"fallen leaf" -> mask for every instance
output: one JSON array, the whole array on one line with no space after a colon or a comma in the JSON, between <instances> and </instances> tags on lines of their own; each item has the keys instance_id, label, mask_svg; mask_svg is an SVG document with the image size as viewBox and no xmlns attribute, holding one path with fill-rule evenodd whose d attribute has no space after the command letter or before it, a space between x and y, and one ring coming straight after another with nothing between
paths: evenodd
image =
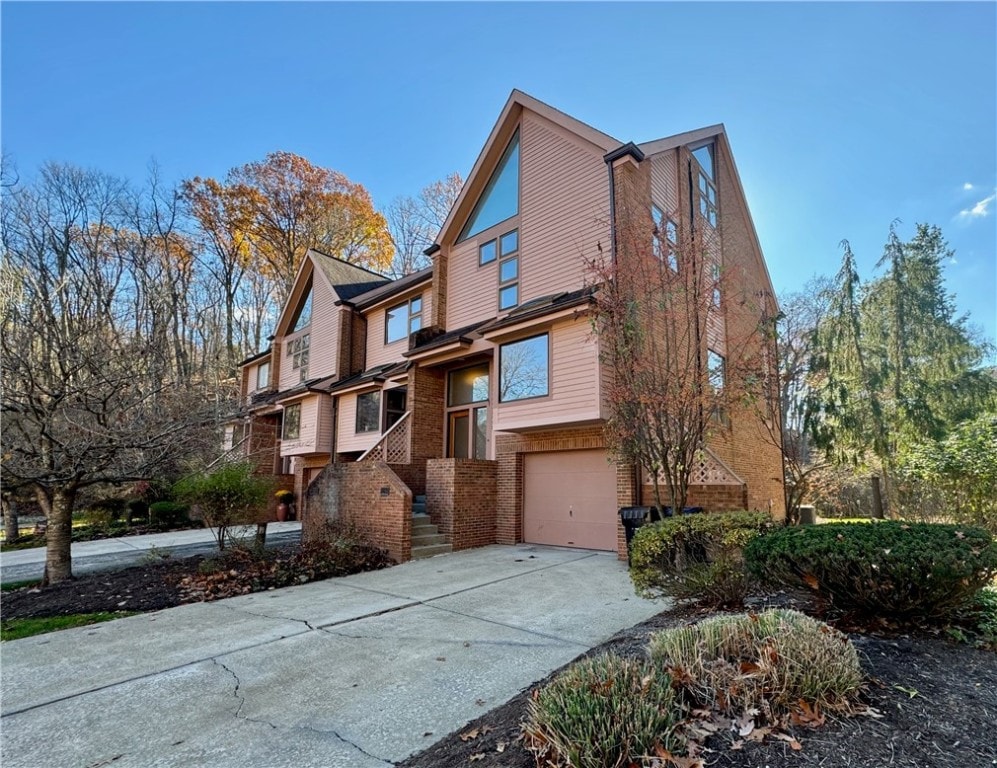
<instances>
[{"instance_id":1,"label":"fallen leaf","mask_svg":"<svg viewBox=\"0 0 997 768\"><path fill-rule=\"evenodd\" d=\"M472 754L469 758L469 762L474 762L483 760L485 757L485 753L478 753Z\"/></svg>"},{"instance_id":2,"label":"fallen leaf","mask_svg":"<svg viewBox=\"0 0 997 768\"><path fill-rule=\"evenodd\" d=\"M479 734L479 730L475 728L460 734L459 738L464 742L467 742L474 739L478 738Z\"/></svg>"},{"instance_id":3,"label":"fallen leaf","mask_svg":"<svg viewBox=\"0 0 997 768\"><path fill-rule=\"evenodd\" d=\"M908 695L908 697L912 699L921 694L915 689L911 688L907 688L898 684L893 686L896 689Z\"/></svg>"},{"instance_id":4,"label":"fallen leaf","mask_svg":"<svg viewBox=\"0 0 997 768\"><path fill-rule=\"evenodd\" d=\"M802 744L791 735L783 733L773 733L772 736L777 739L788 742L791 749L795 751L802 750Z\"/></svg>"},{"instance_id":5,"label":"fallen leaf","mask_svg":"<svg viewBox=\"0 0 997 768\"><path fill-rule=\"evenodd\" d=\"M507 746L507 742L503 741L499 741L496 745L496 752L500 753L504 752Z\"/></svg>"},{"instance_id":6,"label":"fallen leaf","mask_svg":"<svg viewBox=\"0 0 997 768\"><path fill-rule=\"evenodd\" d=\"M736 726L739 736L743 737L748 735L755 729L755 724L753 719L746 717L736 718L732 726Z\"/></svg>"}]
</instances>

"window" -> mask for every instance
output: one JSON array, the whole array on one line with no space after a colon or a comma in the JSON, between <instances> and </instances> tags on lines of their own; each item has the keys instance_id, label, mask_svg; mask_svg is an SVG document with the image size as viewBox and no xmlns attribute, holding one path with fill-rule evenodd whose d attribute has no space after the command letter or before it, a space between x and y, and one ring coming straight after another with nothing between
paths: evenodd
<instances>
[{"instance_id":1,"label":"window","mask_svg":"<svg viewBox=\"0 0 997 768\"><path fill-rule=\"evenodd\" d=\"M518 283L519 277L518 230L513 230L502 235L499 239L499 311L509 309L519 304Z\"/></svg>"},{"instance_id":2,"label":"window","mask_svg":"<svg viewBox=\"0 0 997 768\"><path fill-rule=\"evenodd\" d=\"M310 277L305 289L306 292L304 301L300 304L292 325L290 332L293 333L306 328L310 323L312 312L312 285Z\"/></svg>"},{"instance_id":3,"label":"window","mask_svg":"<svg viewBox=\"0 0 997 768\"><path fill-rule=\"evenodd\" d=\"M487 363L477 366L451 371L448 377L448 406L455 406L487 401L489 395L488 391L489 383L489 365Z\"/></svg>"},{"instance_id":4,"label":"window","mask_svg":"<svg viewBox=\"0 0 997 768\"><path fill-rule=\"evenodd\" d=\"M378 432L380 425L380 391L373 391L357 395L356 416L356 433Z\"/></svg>"},{"instance_id":5,"label":"window","mask_svg":"<svg viewBox=\"0 0 997 768\"><path fill-rule=\"evenodd\" d=\"M702 172L711 180L715 179L714 158L714 151L713 144L709 143L698 148L691 152L696 159Z\"/></svg>"},{"instance_id":6,"label":"window","mask_svg":"<svg viewBox=\"0 0 997 768\"><path fill-rule=\"evenodd\" d=\"M548 333L503 345L500 348L499 379L500 384L499 401L504 402L546 396L549 391L549 342Z\"/></svg>"},{"instance_id":7,"label":"window","mask_svg":"<svg viewBox=\"0 0 997 768\"><path fill-rule=\"evenodd\" d=\"M290 340L287 345L288 350L287 355L291 358L292 364L292 370L300 370L300 380L304 382L307 378L307 373L309 361L310 335L307 333Z\"/></svg>"},{"instance_id":8,"label":"window","mask_svg":"<svg viewBox=\"0 0 997 768\"><path fill-rule=\"evenodd\" d=\"M408 337L412 333L421 329L422 297L418 296L404 303L386 310L386 322L385 343L389 344Z\"/></svg>"},{"instance_id":9,"label":"window","mask_svg":"<svg viewBox=\"0 0 997 768\"><path fill-rule=\"evenodd\" d=\"M487 458L487 410L487 401L489 397L489 363L484 363L476 366L451 371L448 375L447 413L448 435L448 444L447 453L449 457L483 459Z\"/></svg>"},{"instance_id":10,"label":"window","mask_svg":"<svg viewBox=\"0 0 997 768\"><path fill-rule=\"evenodd\" d=\"M296 404L285 406L283 416L283 425L282 438L285 440L297 440L300 434L301 404Z\"/></svg>"},{"instance_id":11,"label":"window","mask_svg":"<svg viewBox=\"0 0 997 768\"><path fill-rule=\"evenodd\" d=\"M385 431L392 426L405 414L407 401L407 391L405 387L385 391Z\"/></svg>"},{"instance_id":12,"label":"window","mask_svg":"<svg viewBox=\"0 0 997 768\"><path fill-rule=\"evenodd\" d=\"M469 218L467 223L458 240L463 241L517 214L519 198L519 134L517 130L505 151Z\"/></svg>"},{"instance_id":13,"label":"window","mask_svg":"<svg viewBox=\"0 0 997 768\"><path fill-rule=\"evenodd\" d=\"M269 385L269 376L270 362L264 362L258 366L256 373L256 390L261 390L267 388Z\"/></svg>"},{"instance_id":14,"label":"window","mask_svg":"<svg viewBox=\"0 0 997 768\"><path fill-rule=\"evenodd\" d=\"M704 219L709 223L711 227L716 227L718 218L716 188L702 171L699 175L700 207L700 212Z\"/></svg>"},{"instance_id":15,"label":"window","mask_svg":"<svg viewBox=\"0 0 997 768\"><path fill-rule=\"evenodd\" d=\"M714 420L726 423L726 413L721 399L725 386L725 358L713 350L708 348L707 359L707 372L710 391L710 396L715 399L711 415Z\"/></svg>"},{"instance_id":16,"label":"window","mask_svg":"<svg viewBox=\"0 0 997 768\"><path fill-rule=\"evenodd\" d=\"M678 272L677 245L678 247L677 228L675 222L665 216L664 212L657 206L652 204L651 213L653 225L652 238L654 254L660 260L666 261L670 268L674 271Z\"/></svg>"},{"instance_id":17,"label":"window","mask_svg":"<svg viewBox=\"0 0 997 768\"><path fill-rule=\"evenodd\" d=\"M711 264L712 294L712 302L713 306L719 308L721 304L721 269L719 264L715 260Z\"/></svg>"}]
</instances>

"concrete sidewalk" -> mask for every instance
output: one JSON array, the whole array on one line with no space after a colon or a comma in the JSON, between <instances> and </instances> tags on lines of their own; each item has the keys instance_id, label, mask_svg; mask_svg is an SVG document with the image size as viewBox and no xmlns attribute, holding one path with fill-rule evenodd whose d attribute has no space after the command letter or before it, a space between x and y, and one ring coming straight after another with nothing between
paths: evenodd
<instances>
[{"instance_id":1,"label":"concrete sidewalk","mask_svg":"<svg viewBox=\"0 0 997 768\"><path fill-rule=\"evenodd\" d=\"M119 568L138 563L152 553L170 554L174 558L209 552L217 549L212 529L201 528L136 536L127 536L72 544L73 573L77 575L89 572ZM44 572L45 546L29 549L0 552L0 582L9 582L40 578ZM267 525L267 545L292 542L300 539L301 522L272 522ZM252 536L255 532L255 525L245 528L245 535Z\"/></svg>"},{"instance_id":2,"label":"concrete sidewalk","mask_svg":"<svg viewBox=\"0 0 997 768\"><path fill-rule=\"evenodd\" d=\"M635 597L624 565L610 553L522 545L488 547L408 563L381 571L209 603L197 604L2 644L2 759L4 766L161 766L384 768L441 739L621 629L648 618L667 606Z\"/></svg>"}]
</instances>

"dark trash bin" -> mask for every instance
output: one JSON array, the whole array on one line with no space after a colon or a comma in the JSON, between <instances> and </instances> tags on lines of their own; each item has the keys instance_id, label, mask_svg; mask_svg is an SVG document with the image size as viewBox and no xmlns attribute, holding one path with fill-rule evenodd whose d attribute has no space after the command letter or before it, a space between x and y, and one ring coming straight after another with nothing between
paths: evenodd
<instances>
[{"instance_id":1,"label":"dark trash bin","mask_svg":"<svg viewBox=\"0 0 997 768\"><path fill-rule=\"evenodd\" d=\"M682 508L681 514L686 515L697 514L704 512L703 507L697 506L688 506ZM667 518L674 516L672 508L671 506L664 507L663 516Z\"/></svg>"},{"instance_id":2,"label":"dark trash bin","mask_svg":"<svg viewBox=\"0 0 997 768\"><path fill-rule=\"evenodd\" d=\"M619 508L619 513L624 529L628 558L628 567L630 564L630 557L633 537L637 529L645 524L651 508L646 506L631 506Z\"/></svg>"}]
</instances>

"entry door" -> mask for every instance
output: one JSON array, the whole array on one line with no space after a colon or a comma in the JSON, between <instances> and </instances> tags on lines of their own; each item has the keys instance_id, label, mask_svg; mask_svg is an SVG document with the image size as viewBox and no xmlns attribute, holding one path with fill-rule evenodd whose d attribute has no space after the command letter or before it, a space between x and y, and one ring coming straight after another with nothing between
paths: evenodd
<instances>
[{"instance_id":1,"label":"entry door","mask_svg":"<svg viewBox=\"0 0 997 768\"><path fill-rule=\"evenodd\" d=\"M485 459L487 455L487 406L481 406L472 408L449 412L448 439L448 457Z\"/></svg>"},{"instance_id":2,"label":"entry door","mask_svg":"<svg viewBox=\"0 0 997 768\"><path fill-rule=\"evenodd\" d=\"M603 550L615 550L617 546L616 466L608 462L606 450L581 450L546 453L526 454L524 458L524 538L527 542Z\"/></svg>"}]
</instances>

